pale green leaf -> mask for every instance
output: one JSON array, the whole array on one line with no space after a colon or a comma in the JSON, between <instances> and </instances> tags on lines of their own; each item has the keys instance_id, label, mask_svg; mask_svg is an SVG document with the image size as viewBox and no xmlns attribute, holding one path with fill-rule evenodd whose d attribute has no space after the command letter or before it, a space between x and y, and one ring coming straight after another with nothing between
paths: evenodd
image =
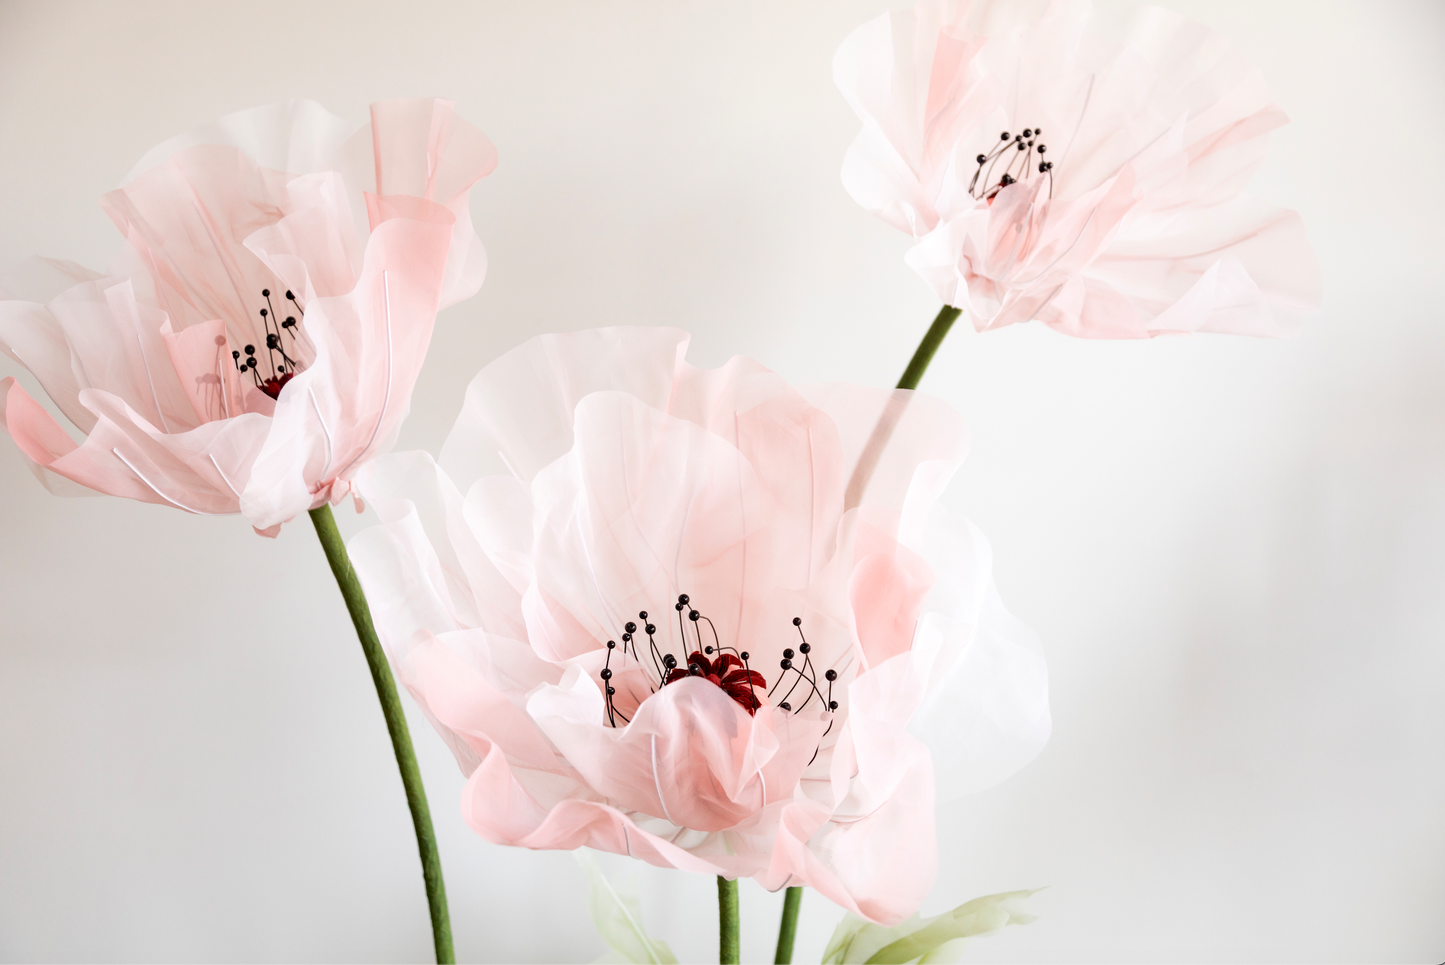
<instances>
[{"instance_id":1,"label":"pale green leaf","mask_svg":"<svg viewBox=\"0 0 1445 965\"><path fill-rule=\"evenodd\" d=\"M1022 902L1037 890L997 894L974 899L944 914L925 920L914 916L890 928L868 922L849 913L836 929L823 958L824 965L901 965L912 962L929 965L958 962L967 938L997 931L1011 924L1025 924L1035 919L1021 909Z\"/></svg>"},{"instance_id":2,"label":"pale green leaf","mask_svg":"<svg viewBox=\"0 0 1445 965\"><path fill-rule=\"evenodd\" d=\"M579 849L573 853L587 875L590 887L589 909L597 931L612 951L596 961L624 965L676 965L677 960L665 942L650 938L643 929L640 904L636 896L620 893L605 877L592 854L584 849Z\"/></svg>"}]
</instances>

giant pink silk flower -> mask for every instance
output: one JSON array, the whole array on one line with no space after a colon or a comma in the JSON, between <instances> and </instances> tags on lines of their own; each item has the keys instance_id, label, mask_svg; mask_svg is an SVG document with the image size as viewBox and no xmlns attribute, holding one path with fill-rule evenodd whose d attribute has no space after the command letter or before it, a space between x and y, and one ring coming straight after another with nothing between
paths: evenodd
<instances>
[{"instance_id":1,"label":"giant pink silk flower","mask_svg":"<svg viewBox=\"0 0 1445 965\"><path fill-rule=\"evenodd\" d=\"M1262 74L1201 25L1167 11L1146 7L1118 30L1110 30L1083 0L1049 3L1006 0L929 0L865 23L844 41L834 60L835 81L865 124L844 160L843 184L860 204L917 241L905 258L945 303L967 311L978 331L1036 319L1068 335L1099 338L1128 338L1197 331L1276 336L1291 334L1319 304L1321 277L1298 215L1240 193L1265 156L1269 132L1288 121L1268 95Z\"/></svg>"},{"instance_id":2,"label":"giant pink silk flower","mask_svg":"<svg viewBox=\"0 0 1445 965\"><path fill-rule=\"evenodd\" d=\"M107 276L65 262L34 258L0 280L0 347L30 370L62 413L86 437L79 443L11 378L0 382L0 421L46 487L64 494L108 493L206 515L243 513L258 530L272 536L286 518L346 496L357 469L392 443L408 405L439 308L475 293L485 274L485 256L466 206L471 185L496 167L496 151L481 133L457 117L449 100L413 99L376 102L368 125L358 129L305 100L228 115L211 127L156 147L102 204L127 241Z\"/></svg>"},{"instance_id":3,"label":"giant pink silk flower","mask_svg":"<svg viewBox=\"0 0 1445 965\"><path fill-rule=\"evenodd\" d=\"M965 427L953 409L928 396L834 384L802 391L745 357L708 371L685 363L686 333L670 329L616 328L536 338L487 366L469 386L464 410L436 462L421 452L382 457L357 482L384 520L349 545L394 669L470 775L461 800L465 821L488 841L537 849L594 848L692 872L755 878L768 889L807 884L857 914L892 924L917 909L936 873L934 801L990 786L1032 759L1049 735L1046 668L1034 636L1004 610L993 587L989 548L977 530L936 503L967 449ZM844 504L852 468L885 408L898 418L896 428L856 506Z\"/></svg>"}]
</instances>

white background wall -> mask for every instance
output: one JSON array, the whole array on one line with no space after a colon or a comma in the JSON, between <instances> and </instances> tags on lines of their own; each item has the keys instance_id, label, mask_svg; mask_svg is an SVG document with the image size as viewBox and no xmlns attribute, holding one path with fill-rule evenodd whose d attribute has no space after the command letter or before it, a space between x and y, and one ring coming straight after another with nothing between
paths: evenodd
<instances>
[{"instance_id":1,"label":"white background wall","mask_svg":"<svg viewBox=\"0 0 1445 965\"><path fill-rule=\"evenodd\" d=\"M1043 636L1051 664L1055 734L1050 747L1017 778L940 813L943 868L925 914L989 892L1042 885L1035 923L974 944L972 959L1003 961L1440 961L1445 951L1445 252L1441 234L1445 8L1440 2L1169 2L1230 36L1262 65L1294 123L1279 134L1254 190L1302 211L1325 269L1326 312L1294 341L1209 337L1123 344L1074 341L1034 326L950 337L923 383L970 419L976 448L947 498L992 538L1003 599ZM120 240L95 204L151 145L225 112L300 95L359 122L373 98L447 95L500 146L501 168L472 194L492 270L480 296L443 313L402 446L438 448L473 372L537 332L625 323L684 325L701 365L747 353L798 382L839 379L891 385L937 306L900 259L905 241L855 206L840 187L837 167L858 125L831 83L831 53L851 27L886 7L880 0L703 3L6 2L0 14L0 265L40 252L104 268ZM0 439L0 957L9 960L407 960L430 954L425 905L405 806L366 669L311 529L303 518L267 542L241 523L112 499L66 500L47 495ZM584 913L585 884L570 855L493 848L462 826L455 765L418 715L412 720L439 830L460 955L486 961L588 961L603 950ZM716 955L713 880L635 866L650 927L686 960ZM744 959L769 959L781 897L743 884ZM840 912L813 893L805 900L798 961L815 961Z\"/></svg>"}]
</instances>

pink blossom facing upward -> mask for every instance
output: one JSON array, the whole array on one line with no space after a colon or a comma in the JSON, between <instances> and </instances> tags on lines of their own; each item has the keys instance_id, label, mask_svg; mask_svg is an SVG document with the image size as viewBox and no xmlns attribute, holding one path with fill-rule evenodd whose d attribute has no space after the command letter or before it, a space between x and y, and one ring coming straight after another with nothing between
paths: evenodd
<instances>
[{"instance_id":1,"label":"pink blossom facing upward","mask_svg":"<svg viewBox=\"0 0 1445 965\"><path fill-rule=\"evenodd\" d=\"M0 420L41 481L60 494L107 493L209 515L240 513L268 536L298 512L343 498L364 461L389 447L406 412L439 308L475 293L485 274L485 255L471 224L467 201L471 185L496 167L495 149L481 133L455 116L450 101L418 99L374 103L369 124L358 131L312 102L298 101L245 111L157 147L102 204L127 241L108 276L65 262L33 258L0 280L0 348L27 367L85 440L78 443L11 378L0 382Z\"/></svg>"},{"instance_id":2,"label":"pink blossom facing upward","mask_svg":"<svg viewBox=\"0 0 1445 965\"><path fill-rule=\"evenodd\" d=\"M438 463L422 452L374 460L357 479L384 522L356 536L349 547L394 669L469 775L460 806L467 824L491 842L537 849L591 847L693 872L755 878L768 889L805 884L875 922L896 922L915 910L932 885L936 863L934 801L990 786L1032 759L1049 735L1046 670L1035 637L1004 610L993 587L987 543L969 523L936 504L967 448L965 427L950 407L925 395L834 385L798 390L748 358L708 371L684 362L687 335L674 329L618 328L536 338L495 361L476 377ZM862 493L849 493L851 472L885 409L897 424Z\"/></svg>"},{"instance_id":3,"label":"pink blossom facing upward","mask_svg":"<svg viewBox=\"0 0 1445 965\"><path fill-rule=\"evenodd\" d=\"M1083 0L1048 3L989 0L929 0L865 23L844 41L834 60L835 81L865 124L843 163L843 182L855 201L916 240L905 259L946 303L967 311L978 331L1036 319L1068 335L1126 339L1194 330L1270 336L1290 335L1319 304L1321 277L1298 215L1241 194L1246 183L1265 158L1268 134L1288 120L1268 96L1262 74L1201 25L1159 8L1144 8L1120 30L1110 30Z\"/></svg>"}]
</instances>

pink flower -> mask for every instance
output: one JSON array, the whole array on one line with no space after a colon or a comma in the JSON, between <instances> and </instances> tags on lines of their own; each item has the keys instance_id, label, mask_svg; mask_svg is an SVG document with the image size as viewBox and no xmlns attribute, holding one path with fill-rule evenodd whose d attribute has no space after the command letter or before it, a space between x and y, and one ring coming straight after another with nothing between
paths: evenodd
<instances>
[{"instance_id":1,"label":"pink flower","mask_svg":"<svg viewBox=\"0 0 1445 965\"><path fill-rule=\"evenodd\" d=\"M127 241L108 277L67 262L32 259L0 284L0 346L30 370L65 416L86 436L79 444L10 378L0 383L0 420L47 488L73 494L93 490L210 515L240 512L269 535L295 513L342 498L365 461L390 445L408 405L439 308L476 292L485 272L485 255L471 225L466 199L471 185L495 167L495 150L481 133L454 116L451 101L399 100L373 104L370 125L356 131L312 102L295 101L227 116L212 128L160 145L102 204Z\"/></svg>"},{"instance_id":2,"label":"pink flower","mask_svg":"<svg viewBox=\"0 0 1445 965\"><path fill-rule=\"evenodd\" d=\"M358 480L385 522L356 536L350 548L396 671L470 776L461 801L466 822L489 841L537 849L591 847L689 871L755 878L769 889L806 883L859 915L892 923L912 912L931 887L935 864L934 791L950 796L989 786L1032 759L1049 733L1045 666L1032 634L1003 610L992 585L988 545L972 525L935 504L966 451L966 432L956 412L928 396L834 385L801 391L744 357L710 371L683 362L688 336L676 330L624 328L539 337L493 362L476 377L438 465L421 452L378 459ZM885 407L899 422L861 498L844 501L851 469Z\"/></svg>"},{"instance_id":3,"label":"pink flower","mask_svg":"<svg viewBox=\"0 0 1445 965\"><path fill-rule=\"evenodd\" d=\"M1200 330L1271 336L1291 333L1319 303L1320 275L1298 216L1240 193L1265 156L1268 133L1288 120L1269 99L1262 76L1202 26L1157 8L1144 8L1119 36L1107 32L1086 2L1016 3L933 0L869 21L846 39L835 58L835 80L865 125L843 164L844 185L860 204L918 241L905 258L946 303L968 311L979 331L1036 318L1071 336L1114 338Z\"/></svg>"}]
</instances>

